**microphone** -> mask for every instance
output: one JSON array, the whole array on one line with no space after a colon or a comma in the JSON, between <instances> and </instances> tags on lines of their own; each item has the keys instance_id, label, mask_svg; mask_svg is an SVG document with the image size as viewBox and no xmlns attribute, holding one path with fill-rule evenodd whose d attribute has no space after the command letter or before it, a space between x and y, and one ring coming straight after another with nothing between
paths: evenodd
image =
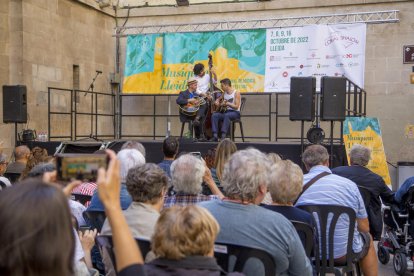
<instances>
[{"instance_id":1,"label":"microphone","mask_svg":"<svg viewBox=\"0 0 414 276\"><path fill-rule=\"evenodd\" d=\"M96 73L101 74L102 74L102 71L96 70Z\"/></svg>"}]
</instances>

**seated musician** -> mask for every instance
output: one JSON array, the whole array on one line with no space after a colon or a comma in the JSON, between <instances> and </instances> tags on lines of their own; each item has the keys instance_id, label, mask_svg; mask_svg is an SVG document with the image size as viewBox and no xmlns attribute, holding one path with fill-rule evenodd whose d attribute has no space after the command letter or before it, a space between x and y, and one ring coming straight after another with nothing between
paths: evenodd
<instances>
[{"instance_id":1,"label":"seated musician","mask_svg":"<svg viewBox=\"0 0 414 276\"><path fill-rule=\"evenodd\" d=\"M215 104L218 108L218 112L213 113L212 118L212 126L213 136L212 141L218 141L218 136L220 130L220 137L222 139L226 138L230 125L231 121L235 120L240 118L240 111L241 97L239 92L232 88L230 79L226 78L220 81L222 90L224 91L220 98L215 101ZM221 128L219 129L219 122L222 122Z\"/></svg>"},{"instance_id":2,"label":"seated musician","mask_svg":"<svg viewBox=\"0 0 414 276\"><path fill-rule=\"evenodd\" d=\"M196 94L197 86L197 80L192 77L187 80L188 89L180 92L176 102L178 105L183 106L190 104L192 104L198 107L199 101L197 98L199 96ZM183 122L188 120L192 120L189 125L189 130L192 135L193 124L195 131L195 135L197 139L203 138L203 134L201 130L201 126L200 121L202 121L205 115L205 108L199 108L195 116L191 116L187 115L180 112L180 121Z\"/></svg>"}]
</instances>

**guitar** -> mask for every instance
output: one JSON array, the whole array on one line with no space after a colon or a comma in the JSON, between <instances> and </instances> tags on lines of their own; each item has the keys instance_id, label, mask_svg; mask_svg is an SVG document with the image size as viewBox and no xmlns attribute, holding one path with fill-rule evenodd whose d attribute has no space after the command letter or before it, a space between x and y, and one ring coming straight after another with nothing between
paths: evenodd
<instances>
[{"instance_id":1,"label":"guitar","mask_svg":"<svg viewBox=\"0 0 414 276\"><path fill-rule=\"evenodd\" d=\"M198 111L200 107L200 105L202 105L206 103L204 99L203 98L195 97L197 100L197 102L195 103L188 103L185 105L180 105L179 107L179 111L180 113L190 117L195 116L196 116Z\"/></svg>"}]
</instances>

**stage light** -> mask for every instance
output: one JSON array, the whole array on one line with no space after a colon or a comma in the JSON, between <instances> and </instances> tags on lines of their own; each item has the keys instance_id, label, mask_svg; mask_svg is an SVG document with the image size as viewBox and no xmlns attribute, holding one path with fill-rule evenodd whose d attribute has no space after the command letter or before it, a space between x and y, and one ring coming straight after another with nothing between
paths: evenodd
<instances>
[{"instance_id":1,"label":"stage light","mask_svg":"<svg viewBox=\"0 0 414 276\"><path fill-rule=\"evenodd\" d=\"M178 6L189 6L189 1L187 0L176 0Z\"/></svg>"}]
</instances>

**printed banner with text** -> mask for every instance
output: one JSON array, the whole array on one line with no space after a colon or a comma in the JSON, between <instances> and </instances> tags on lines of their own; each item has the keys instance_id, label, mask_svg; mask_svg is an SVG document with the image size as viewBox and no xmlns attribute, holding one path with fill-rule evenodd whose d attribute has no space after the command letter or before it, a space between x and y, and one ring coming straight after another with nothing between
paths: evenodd
<instances>
[{"instance_id":1,"label":"printed banner with text","mask_svg":"<svg viewBox=\"0 0 414 276\"><path fill-rule=\"evenodd\" d=\"M387 185L391 185L391 181L385 155L379 122L377 118L369 117L347 117L343 125L343 136L349 164L349 154L350 150L354 144L359 144L367 147L372 150L371 159L367 166L368 168L382 177Z\"/></svg>"},{"instance_id":2,"label":"printed banner with text","mask_svg":"<svg viewBox=\"0 0 414 276\"><path fill-rule=\"evenodd\" d=\"M127 43L125 69L123 87L123 93L176 93L186 89L186 80L193 75L193 66L197 63L203 63L208 72L208 54L211 53L213 57L213 65L218 79L229 78L232 82L234 88L242 92L263 92L264 88L266 31L260 28L259 30L247 30L193 33L175 33L128 36Z\"/></svg>"},{"instance_id":3,"label":"printed banner with text","mask_svg":"<svg viewBox=\"0 0 414 276\"><path fill-rule=\"evenodd\" d=\"M319 90L320 84L320 78L323 76L345 76L363 89L364 85L365 49L366 33L366 24L342 24L340 25L313 25L301 27L297 27L273 29L267 29L265 85L265 92L283 92L290 91L290 78L293 76L314 76L317 80L317 90Z\"/></svg>"}]
</instances>

